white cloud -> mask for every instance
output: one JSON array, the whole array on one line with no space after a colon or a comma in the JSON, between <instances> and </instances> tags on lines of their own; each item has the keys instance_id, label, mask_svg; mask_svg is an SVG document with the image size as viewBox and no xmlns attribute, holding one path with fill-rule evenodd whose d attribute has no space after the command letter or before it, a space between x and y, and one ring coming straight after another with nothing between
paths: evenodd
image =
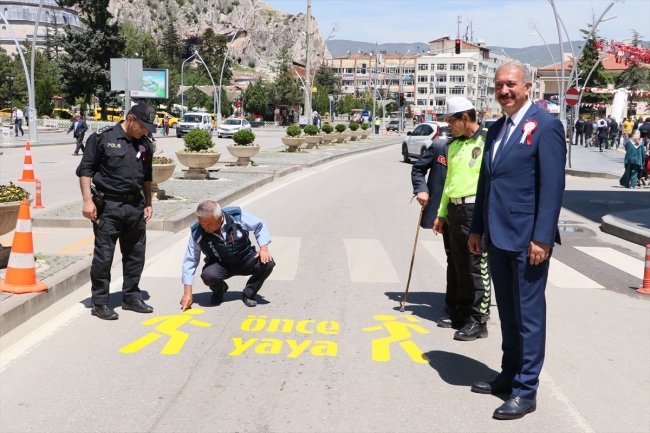
<instances>
[{"instance_id":1,"label":"white cloud","mask_svg":"<svg viewBox=\"0 0 650 433\"><path fill-rule=\"evenodd\" d=\"M532 34L526 24L530 17L539 20L537 26L548 43L557 43L558 38L553 11L547 0L479 1L453 0L312 0L312 11L324 33L330 28L330 24L336 21L340 22L341 26L336 38L378 43L397 42L426 42L445 35L457 36L457 15L464 17L460 33L465 33L465 22L472 19L475 39L483 39L487 44L516 48L542 44L541 38ZM609 39L623 40L630 37L632 28L640 32L646 40L650 39L650 0L627 0L613 5L607 16L617 15L616 19L600 24L598 28L600 35ZM580 0L556 0L558 11L572 40L581 40L580 28L587 28L587 23L592 21L592 9L598 17L611 2L599 0L590 1ZM306 11L307 0L266 0L272 7L295 14Z\"/></svg>"}]
</instances>

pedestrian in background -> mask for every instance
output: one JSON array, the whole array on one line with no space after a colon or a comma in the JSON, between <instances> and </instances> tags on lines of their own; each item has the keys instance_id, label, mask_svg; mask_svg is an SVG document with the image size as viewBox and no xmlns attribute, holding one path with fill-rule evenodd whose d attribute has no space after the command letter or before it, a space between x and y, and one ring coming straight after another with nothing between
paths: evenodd
<instances>
[{"instance_id":1,"label":"pedestrian in background","mask_svg":"<svg viewBox=\"0 0 650 433\"><path fill-rule=\"evenodd\" d=\"M125 121L101 129L89 137L82 160L77 169L83 200L83 216L92 221L95 240L92 265L90 271L92 302L91 314L103 320L116 320L119 316L109 305L109 291L111 279L111 270L116 243L119 239L123 266L122 309L143 313L153 313L153 308L144 302L139 284L145 261L146 243L146 225L153 213L151 198L152 168L152 146L146 135L156 130L154 108L142 102L130 108Z\"/></svg>"},{"instance_id":2,"label":"pedestrian in background","mask_svg":"<svg viewBox=\"0 0 650 433\"><path fill-rule=\"evenodd\" d=\"M456 308L450 315L437 321L439 327L461 327L454 335L454 340L469 341L488 337L487 323L489 318L491 295L491 284L487 261L487 252L474 253L469 250L468 242L470 233L470 225L474 211L478 181L484 152L484 140L477 120L475 108L471 101L463 97L455 97L447 100L449 112L439 116L447 122L454 136L449 146L447 162L448 168L437 217L432 228L436 234L444 234L445 217L448 219L449 242L457 277Z\"/></svg>"},{"instance_id":3,"label":"pedestrian in background","mask_svg":"<svg viewBox=\"0 0 650 433\"><path fill-rule=\"evenodd\" d=\"M77 113L66 133L66 135L73 131L73 136L76 140L76 147L73 156L78 156L79 150L84 151L83 139L88 128L86 121L84 119L85 116Z\"/></svg>"},{"instance_id":4,"label":"pedestrian in background","mask_svg":"<svg viewBox=\"0 0 650 433\"><path fill-rule=\"evenodd\" d=\"M607 145L608 135L608 127L607 123L605 119L601 118L597 124L597 136L599 144L599 151L603 153L603 147Z\"/></svg>"},{"instance_id":5,"label":"pedestrian in background","mask_svg":"<svg viewBox=\"0 0 650 433\"><path fill-rule=\"evenodd\" d=\"M592 147L593 137L594 125L592 120L590 116L586 121L584 125L585 147Z\"/></svg>"},{"instance_id":6,"label":"pedestrian in background","mask_svg":"<svg viewBox=\"0 0 650 433\"><path fill-rule=\"evenodd\" d=\"M629 117L625 119L623 123L623 131L625 143L627 142L627 141L632 135L633 130L634 126L634 121L632 120L632 116L627 116Z\"/></svg>"},{"instance_id":7,"label":"pedestrian in background","mask_svg":"<svg viewBox=\"0 0 650 433\"><path fill-rule=\"evenodd\" d=\"M580 140L580 145L584 145L584 133L585 121L582 116L579 116L577 121L575 125L575 131L576 135L575 140L575 145L578 145L578 141Z\"/></svg>"},{"instance_id":8,"label":"pedestrian in background","mask_svg":"<svg viewBox=\"0 0 650 433\"><path fill-rule=\"evenodd\" d=\"M22 135L20 136L24 136L24 132L22 128L22 124L24 117L23 111L16 106L13 106L12 118L14 121L15 132L15 136L18 136L18 133L19 129Z\"/></svg>"},{"instance_id":9,"label":"pedestrian in background","mask_svg":"<svg viewBox=\"0 0 650 433\"><path fill-rule=\"evenodd\" d=\"M613 148L615 145L618 150L619 144L618 138L619 136L619 125L616 118L612 117L609 123L609 139L608 148Z\"/></svg>"},{"instance_id":10,"label":"pedestrian in background","mask_svg":"<svg viewBox=\"0 0 650 433\"><path fill-rule=\"evenodd\" d=\"M636 188L638 182L641 169L644 165L644 160L646 151L641 139L639 131L635 131L633 135L626 143L626 153L624 162L625 166L625 172L619 181L620 185L626 188Z\"/></svg>"},{"instance_id":11,"label":"pedestrian in background","mask_svg":"<svg viewBox=\"0 0 650 433\"><path fill-rule=\"evenodd\" d=\"M439 138L434 140L422 157L412 165L411 177L413 188L413 192L423 209L421 228L426 229L432 229L438 212L447 174L447 162L449 145L452 140ZM453 258L451 248L448 218L444 218L443 231L443 242L447 260L446 279L445 310L449 317L458 317L458 282L457 271ZM464 324L457 321L453 323L449 318L438 319L438 326L447 328ZM426 177L428 172L428 180Z\"/></svg>"},{"instance_id":12,"label":"pedestrian in background","mask_svg":"<svg viewBox=\"0 0 650 433\"><path fill-rule=\"evenodd\" d=\"M511 396L492 414L494 418L506 420L517 419L536 410L536 398L540 375L545 356L546 330L546 307L545 290L554 242L560 243L558 224L565 184L566 143L564 127L558 119L531 103L529 96L533 85L531 72L525 64L515 60L504 63L495 72L495 97L506 114L490 128L486 138L486 145L470 232L469 248L472 253L481 253L487 244L489 266L494 283L502 336L502 349L501 372L492 382L476 382L472 387L473 392L488 394L506 393Z\"/></svg>"},{"instance_id":13,"label":"pedestrian in background","mask_svg":"<svg viewBox=\"0 0 650 433\"><path fill-rule=\"evenodd\" d=\"M379 117L376 117L374 121L375 130L375 134L379 134L380 124L381 126L381 121Z\"/></svg>"},{"instance_id":14,"label":"pedestrian in background","mask_svg":"<svg viewBox=\"0 0 650 433\"><path fill-rule=\"evenodd\" d=\"M646 147L650 147L650 117L646 117L648 118L645 118L645 122L639 124L638 132L639 131L640 132L640 136L643 141L643 143Z\"/></svg>"},{"instance_id":15,"label":"pedestrian in background","mask_svg":"<svg viewBox=\"0 0 650 433\"><path fill-rule=\"evenodd\" d=\"M168 136L169 134L169 117L166 113L163 118L163 132L165 136Z\"/></svg>"}]
</instances>

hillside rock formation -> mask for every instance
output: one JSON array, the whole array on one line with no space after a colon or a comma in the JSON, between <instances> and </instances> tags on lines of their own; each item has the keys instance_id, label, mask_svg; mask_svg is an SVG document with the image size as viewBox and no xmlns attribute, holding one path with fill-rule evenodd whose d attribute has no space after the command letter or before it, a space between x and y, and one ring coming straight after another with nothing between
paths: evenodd
<instances>
[{"instance_id":1,"label":"hillside rock formation","mask_svg":"<svg viewBox=\"0 0 650 433\"><path fill-rule=\"evenodd\" d=\"M170 18L174 19L180 36L182 40L191 42L202 34L206 28L212 27L216 33L226 35L230 41L240 23L241 28L231 47L231 53L236 62L243 67L248 67L254 63L256 70L272 76L272 68L275 64L278 53L283 47L287 47L294 61L303 63L306 52L306 14L292 15L275 9L263 2L258 3L257 10L250 13L243 23L243 18L253 5L252 0L112 0L110 7L114 16L121 22L129 22L149 32L159 41L162 36L164 27ZM316 20L312 17L311 29L313 33L312 40L312 65L317 66L323 58L331 58Z\"/></svg>"}]
</instances>

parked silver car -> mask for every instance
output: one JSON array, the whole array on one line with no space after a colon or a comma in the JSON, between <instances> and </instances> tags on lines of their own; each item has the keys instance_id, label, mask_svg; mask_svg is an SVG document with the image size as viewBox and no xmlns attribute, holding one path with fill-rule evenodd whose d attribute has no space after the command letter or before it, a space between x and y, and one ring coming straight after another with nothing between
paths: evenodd
<instances>
[{"instance_id":1,"label":"parked silver car","mask_svg":"<svg viewBox=\"0 0 650 433\"><path fill-rule=\"evenodd\" d=\"M233 134L241 130L252 130L250 123L245 119L231 118L227 118L217 129L217 134L219 138L226 136L232 137Z\"/></svg>"},{"instance_id":2,"label":"parked silver car","mask_svg":"<svg viewBox=\"0 0 650 433\"><path fill-rule=\"evenodd\" d=\"M402 154L404 162L410 162L411 157L421 158L433 141L439 138L452 138L452 132L447 123L438 121L428 121L417 126L413 132L409 131L403 142L402 149Z\"/></svg>"}]
</instances>

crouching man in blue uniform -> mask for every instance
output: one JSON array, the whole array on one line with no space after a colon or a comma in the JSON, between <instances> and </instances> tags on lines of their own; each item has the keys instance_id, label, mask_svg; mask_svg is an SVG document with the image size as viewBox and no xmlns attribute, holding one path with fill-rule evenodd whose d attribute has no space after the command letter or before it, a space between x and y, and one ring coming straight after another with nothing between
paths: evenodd
<instances>
[{"instance_id":1,"label":"crouching man in blue uniform","mask_svg":"<svg viewBox=\"0 0 650 433\"><path fill-rule=\"evenodd\" d=\"M251 276L244 289L242 299L246 306L254 308L257 304L255 296L271 273L275 263L267 247L271 241L266 225L263 221L237 207L227 207L222 209L216 201L206 200L199 204L196 214L199 221L192 225L189 240L182 267L182 280L184 287L184 294L181 301L183 311L191 307L193 302L192 289L196 271L202 252L205 256L205 264L200 276L203 281L213 292L210 302L214 305L220 305L228 288L225 280L233 276ZM253 231L260 249L256 251L249 238L249 231Z\"/></svg>"}]
</instances>

